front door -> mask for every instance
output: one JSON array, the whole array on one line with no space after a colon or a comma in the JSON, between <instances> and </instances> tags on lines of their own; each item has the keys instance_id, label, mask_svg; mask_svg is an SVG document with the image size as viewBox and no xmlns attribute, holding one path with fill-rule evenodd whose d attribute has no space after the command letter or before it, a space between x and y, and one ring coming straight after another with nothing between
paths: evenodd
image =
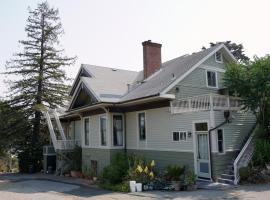
<instances>
[{"instance_id":1,"label":"front door","mask_svg":"<svg viewBox=\"0 0 270 200\"><path fill-rule=\"evenodd\" d=\"M197 173L198 177L205 178L210 178L210 169L209 154L209 150L208 131L208 126L206 122L202 122L204 123L195 123L195 131L197 138Z\"/></svg>"}]
</instances>

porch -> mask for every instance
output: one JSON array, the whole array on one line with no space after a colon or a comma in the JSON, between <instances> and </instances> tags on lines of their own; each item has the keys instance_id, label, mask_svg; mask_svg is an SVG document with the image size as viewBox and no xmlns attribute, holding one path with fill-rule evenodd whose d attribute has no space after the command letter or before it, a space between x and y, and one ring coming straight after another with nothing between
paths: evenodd
<instances>
[{"instance_id":1,"label":"porch","mask_svg":"<svg viewBox=\"0 0 270 200\"><path fill-rule=\"evenodd\" d=\"M201 111L216 110L240 110L241 108L241 99L237 97L228 96L224 95L212 94L205 94L207 95L202 95L191 97L180 99L175 100L171 101L170 110L172 114Z\"/></svg>"}]
</instances>

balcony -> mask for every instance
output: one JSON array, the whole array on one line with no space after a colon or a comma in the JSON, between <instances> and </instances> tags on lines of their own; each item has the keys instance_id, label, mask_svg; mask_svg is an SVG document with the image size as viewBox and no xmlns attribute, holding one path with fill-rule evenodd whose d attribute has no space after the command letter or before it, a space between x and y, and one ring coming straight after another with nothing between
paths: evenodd
<instances>
[{"instance_id":1,"label":"balcony","mask_svg":"<svg viewBox=\"0 0 270 200\"><path fill-rule=\"evenodd\" d=\"M59 150L70 150L74 149L76 145L81 146L81 141L79 140L56 140L56 149Z\"/></svg>"},{"instance_id":2,"label":"balcony","mask_svg":"<svg viewBox=\"0 0 270 200\"><path fill-rule=\"evenodd\" d=\"M179 99L173 101L172 100L170 109L172 114L190 112L202 111L213 110L240 110L241 108L241 100L240 98L222 95L212 94L208 94L206 95L194 96L194 97Z\"/></svg>"}]
</instances>

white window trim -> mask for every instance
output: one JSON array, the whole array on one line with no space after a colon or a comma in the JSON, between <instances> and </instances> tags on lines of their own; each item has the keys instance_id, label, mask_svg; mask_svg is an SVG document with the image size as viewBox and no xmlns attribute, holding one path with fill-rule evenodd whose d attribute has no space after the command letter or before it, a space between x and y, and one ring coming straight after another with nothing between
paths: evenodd
<instances>
[{"instance_id":1,"label":"white window trim","mask_svg":"<svg viewBox=\"0 0 270 200\"><path fill-rule=\"evenodd\" d=\"M107 114L103 114L99 115L99 146L100 148L104 148L108 147L108 131L107 128L108 130L107 122L108 124L108 119L106 115ZM102 141L101 136L101 118L105 118L106 120L106 136L105 134L106 138L106 145L102 145L101 142Z\"/></svg>"},{"instance_id":2,"label":"white window trim","mask_svg":"<svg viewBox=\"0 0 270 200\"><path fill-rule=\"evenodd\" d=\"M90 121L90 117L89 116L87 117L83 117L83 135L82 139L83 143L82 141L83 145L81 146L86 147L90 147L91 145L91 138L90 140L91 136L91 127L90 123L91 125ZM87 145L85 145L85 119L89 119L89 142L88 140L89 144ZM75 122L74 125L75 127Z\"/></svg>"},{"instance_id":3,"label":"white window trim","mask_svg":"<svg viewBox=\"0 0 270 200\"><path fill-rule=\"evenodd\" d=\"M225 143L224 133L224 129L223 128L219 128L216 130L216 134L217 146L217 150L218 154L222 155L226 154ZM218 143L219 145L218 140L218 130L222 130L223 144L223 152L219 152Z\"/></svg>"},{"instance_id":4,"label":"white window trim","mask_svg":"<svg viewBox=\"0 0 270 200\"><path fill-rule=\"evenodd\" d=\"M139 111L141 112L137 112L136 116L137 120L136 118L137 126L137 147L139 147L139 143L145 143L147 148L147 139L148 139L147 132L147 118L146 111ZM139 125L139 114L140 114L143 113L145 114L145 137L146 139L144 140L140 140Z\"/></svg>"},{"instance_id":5,"label":"white window trim","mask_svg":"<svg viewBox=\"0 0 270 200\"><path fill-rule=\"evenodd\" d=\"M218 81L217 74L218 76L217 71L213 70L206 70L206 74L205 72L206 76L206 86L209 88L213 88L218 89ZM207 72L211 72L215 73L216 84L215 88L214 86L209 86L208 83L208 77Z\"/></svg>"},{"instance_id":6,"label":"white window trim","mask_svg":"<svg viewBox=\"0 0 270 200\"><path fill-rule=\"evenodd\" d=\"M123 148L125 145L125 121L124 114L120 113L119 114L115 113L113 114L112 115L111 126L112 132L111 130L112 135L112 139L111 144L112 144L112 148L117 148L115 149L119 148ZM116 116L120 116L118 115L122 116L123 130L123 145L121 146L115 146L113 143L114 139L113 128L113 117Z\"/></svg>"},{"instance_id":7,"label":"white window trim","mask_svg":"<svg viewBox=\"0 0 270 200\"><path fill-rule=\"evenodd\" d=\"M188 138L187 133L187 131L172 131L171 134L171 141L175 143L183 142L187 142L187 136ZM179 140L177 141L173 140L173 133L176 132L179 134ZM180 138L180 134L181 132L186 134L186 140L181 140Z\"/></svg>"},{"instance_id":8,"label":"white window trim","mask_svg":"<svg viewBox=\"0 0 270 200\"><path fill-rule=\"evenodd\" d=\"M218 63L223 63L223 57L222 53L217 51L216 53L215 51L215 61ZM221 60L217 60L217 55L216 57L217 53L220 53L220 56Z\"/></svg>"}]
</instances>

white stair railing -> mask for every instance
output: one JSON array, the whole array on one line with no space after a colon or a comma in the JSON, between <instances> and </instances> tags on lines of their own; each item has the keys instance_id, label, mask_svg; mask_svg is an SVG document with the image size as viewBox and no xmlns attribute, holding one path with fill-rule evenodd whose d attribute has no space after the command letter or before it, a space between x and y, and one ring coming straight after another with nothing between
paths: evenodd
<instances>
[{"instance_id":1,"label":"white stair railing","mask_svg":"<svg viewBox=\"0 0 270 200\"><path fill-rule=\"evenodd\" d=\"M59 119L59 117L55 109L53 111L53 115L56 122L57 127L60 133L62 140L66 140L66 136L62 127L61 123Z\"/></svg>"},{"instance_id":2,"label":"white stair railing","mask_svg":"<svg viewBox=\"0 0 270 200\"><path fill-rule=\"evenodd\" d=\"M55 132L54 133L54 129L52 123L51 118L48 111L44 111L46 112L43 112L44 116L45 116L49 131L51 139L52 139L52 142L55 149L58 149L58 144Z\"/></svg>"},{"instance_id":3,"label":"white stair railing","mask_svg":"<svg viewBox=\"0 0 270 200\"><path fill-rule=\"evenodd\" d=\"M254 150L254 144L253 140L255 133L256 128L254 129L253 129L252 133L250 136L242 149L235 160L233 165L234 167L234 183L236 186L239 182L240 181L239 170L242 167L246 167L251 159L252 159L253 154Z\"/></svg>"}]
</instances>

